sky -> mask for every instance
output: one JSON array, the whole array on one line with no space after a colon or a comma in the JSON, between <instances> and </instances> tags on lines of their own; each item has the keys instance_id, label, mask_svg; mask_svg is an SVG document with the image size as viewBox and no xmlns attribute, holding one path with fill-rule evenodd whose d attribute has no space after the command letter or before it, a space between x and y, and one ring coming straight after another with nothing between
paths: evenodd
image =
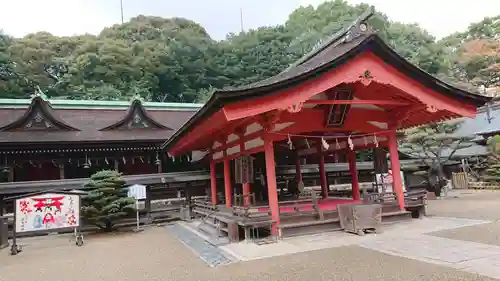
<instances>
[{"instance_id":1,"label":"sky","mask_svg":"<svg viewBox=\"0 0 500 281\"><path fill-rule=\"evenodd\" d=\"M185 17L203 25L214 39L223 39L227 33L241 31L240 9L243 13L243 29L254 28L265 25L273 25L284 23L291 12L301 5L317 5L325 0L122 0L125 20L140 14L167 17ZM97 34L105 27L121 22L120 5L120 0L0 0L0 27L5 33L18 37L38 31L46 31L59 36L67 36L88 33ZM377 10L383 12L392 20L407 23L418 23L436 37L441 38L456 31L463 31L472 23L482 20L485 16L495 16L500 14L500 0L480 0L468 1L446 0L424 0L414 1L392 0L347 0L351 4L367 3L375 6Z\"/></svg>"}]
</instances>

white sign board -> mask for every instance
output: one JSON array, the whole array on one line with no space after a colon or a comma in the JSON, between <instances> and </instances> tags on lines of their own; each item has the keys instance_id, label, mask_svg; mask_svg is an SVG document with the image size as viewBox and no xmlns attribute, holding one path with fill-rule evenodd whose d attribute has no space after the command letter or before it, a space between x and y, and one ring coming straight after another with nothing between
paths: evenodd
<instances>
[{"instance_id":1,"label":"white sign board","mask_svg":"<svg viewBox=\"0 0 500 281\"><path fill-rule=\"evenodd\" d=\"M379 193L388 192L393 192L393 179L392 170L388 170L388 173L376 174L376 179L378 190ZM400 171L402 181L403 191L404 192L406 192L405 182L404 179L404 175L402 171Z\"/></svg>"},{"instance_id":2,"label":"white sign board","mask_svg":"<svg viewBox=\"0 0 500 281\"><path fill-rule=\"evenodd\" d=\"M65 228L74 228L79 226L80 220L80 195L56 193L47 193L45 194L37 195L16 199L15 206L16 223L15 228L16 233L35 231L47 231Z\"/></svg>"},{"instance_id":3,"label":"white sign board","mask_svg":"<svg viewBox=\"0 0 500 281\"><path fill-rule=\"evenodd\" d=\"M137 184L133 185L128 187L128 196L131 197L135 198L137 200L146 199L146 186Z\"/></svg>"}]
</instances>

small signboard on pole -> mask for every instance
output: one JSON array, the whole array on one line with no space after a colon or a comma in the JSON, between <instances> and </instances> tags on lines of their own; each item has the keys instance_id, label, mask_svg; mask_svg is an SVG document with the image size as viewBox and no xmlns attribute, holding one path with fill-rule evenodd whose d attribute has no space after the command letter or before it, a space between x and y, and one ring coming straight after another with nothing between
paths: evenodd
<instances>
[{"instance_id":1,"label":"small signboard on pole","mask_svg":"<svg viewBox=\"0 0 500 281\"><path fill-rule=\"evenodd\" d=\"M128 196L136 199L136 231L141 231L140 227L139 208L139 200L147 199L146 198L146 186L137 184L135 184L128 187Z\"/></svg>"}]
</instances>

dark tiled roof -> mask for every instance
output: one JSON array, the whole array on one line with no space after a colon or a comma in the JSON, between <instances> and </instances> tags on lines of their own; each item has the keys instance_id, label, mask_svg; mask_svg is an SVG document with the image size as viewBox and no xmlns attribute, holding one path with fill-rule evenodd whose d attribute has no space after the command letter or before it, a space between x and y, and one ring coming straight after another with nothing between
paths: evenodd
<instances>
[{"instance_id":1,"label":"dark tiled roof","mask_svg":"<svg viewBox=\"0 0 500 281\"><path fill-rule=\"evenodd\" d=\"M160 143L165 141L193 115L196 110L169 110L169 108L149 110L143 108L140 102L133 102L133 106L139 106L145 113L144 117L148 119L149 124L156 124L147 128L136 128L125 129L121 128L101 130L110 126L123 123L133 117L130 112L134 108L108 109L74 109L52 108L47 101L35 98L29 108L0 108L0 143L12 143L19 144L24 143L69 142L112 142L135 141L154 141ZM42 114L48 114L47 119L52 118L73 129L69 130L57 128L50 130L35 129L31 130L21 126L28 112L34 106L42 106L47 110Z\"/></svg>"}]
</instances>

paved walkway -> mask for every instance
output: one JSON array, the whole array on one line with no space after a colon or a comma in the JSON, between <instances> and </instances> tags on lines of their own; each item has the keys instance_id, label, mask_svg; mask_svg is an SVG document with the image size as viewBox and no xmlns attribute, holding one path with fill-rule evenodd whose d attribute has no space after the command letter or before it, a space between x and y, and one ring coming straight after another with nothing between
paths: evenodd
<instances>
[{"instance_id":1,"label":"paved walkway","mask_svg":"<svg viewBox=\"0 0 500 281\"><path fill-rule=\"evenodd\" d=\"M361 236L351 235L340 232L333 232L285 239L276 244L257 245L253 243L244 243L231 244L219 247L224 252L241 261L246 261L308 251L354 245L393 255L445 266L494 278L500 278L500 247L496 246L437 237L425 234L437 231L487 223L491 221L451 218L432 217L408 222L395 224L384 228L384 233Z\"/></svg>"},{"instance_id":2,"label":"paved walkway","mask_svg":"<svg viewBox=\"0 0 500 281\"><path fill-rule=\"evenodd\" d=\"M388 238L382 237L363 242L357 245L389 254L431 263L448 266L454 268L495 278L500 278L500 247L496 246L472 242L437 237L425 235L419 235L395 237Z\"/></svg>"},{"instance_id":3,"label":"paved walkway","mask_svg":"<svg viewBox=\"0 0 500 281\"><path fill-rule=\"evenodd\" d=\"M181 224L174 224L166 226L167 230L173 234L185 245L193 251L207 264L212 267L228 264L232 262L232 258L226 253L222 250L217 247L210 244L202 237L196 234L188 228L185 227Z\"/></svg>"}]
</instances>

